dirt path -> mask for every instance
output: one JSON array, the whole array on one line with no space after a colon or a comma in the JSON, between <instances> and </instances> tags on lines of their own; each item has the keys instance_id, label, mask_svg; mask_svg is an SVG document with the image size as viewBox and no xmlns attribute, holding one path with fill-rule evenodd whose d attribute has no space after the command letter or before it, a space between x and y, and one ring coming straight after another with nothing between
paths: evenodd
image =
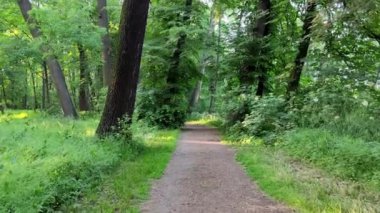
<instances>
[{"instance_id":1,"label":"dirt path","mask_svg":"<svg viewBox=\"0 0 380 213\"><path fill-rule=\"evenodd\" d=\"M255 212L259 213L276 212L291 212L290 210L266 197L258 188L255 184L251 182L242 169L234 160L234 151L220 143L219 136L216 130L211 128L199 126L186 126L183 131L176 151L163 177L154 184L151 194L151 199L142 206L142 212L162 213L175 212L181 213L218 212L218 213L225 212L231 213L244 212Z\"/></svg>"}]
</instances>

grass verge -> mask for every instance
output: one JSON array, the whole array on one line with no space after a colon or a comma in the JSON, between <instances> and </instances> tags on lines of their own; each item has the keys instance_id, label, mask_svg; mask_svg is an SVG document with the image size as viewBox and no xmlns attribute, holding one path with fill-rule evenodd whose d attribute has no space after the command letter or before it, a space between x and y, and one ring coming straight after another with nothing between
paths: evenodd
<instances>
[{"instance_id":1,"label":"grass verge","mask_svg":"<svg viewBox=\"0 0 380 213\"><path fill-rule=\"evenodd\" d=\"M160 177L174 149L178 131L162 131L147 127L140 123L136 123L131 127L135 137L133 142L109 138L100 141L95 135L95 129L99 120L93 116L84 116L79 120L64 119L30 111L9 111L4 115L0 115L0 212L46 212L93 209L96 213L99 209L111 210L137 211L137 201L147 197L150 179ZM83 202L76 202L80 197Z\"/></svg>"},{"instance_id":2,"label":"grass verge","mask_svg":"<svg viewBox=\"0 0 380 213\"><path fill-rule=\"evenodd\" d=\"M94 136L95 128L98 121L92 117L76 121L29 111L8 111L6 115L0 115L0 212L45 212L58 210L63 203L70 202L78 198L82 191L91 187L103 176L107 169L116 164L121 156L121 148L120 143L100 143Z\"/></svg>"},{"instance_id":3,"label":"grass verge","mask_svg":"<svg viewBox=\"0 0 380 213\"><path fill-rule=\"evenodd\" d=\"M202 115L192 115L186 123L186 124L193 125L201 125L217 127L217 128L222 126L222 120L216 115L208 115L210 114L205 115L201 114Z\"/></svg>"},{"instance_id":4,"label":"grass verge","mask_svg":"<svg viewBox=\"0 0 380 213\"><path fill-rule=\"evenodd\" d=\"M71 206L66 208L67 211L82 212L139 212L139 206L142 201L148 198L152 180L157 179L161 177L170 159L172 154L175 149L179 131L175 130L154 130L150 129L148 133L147 129L138 131L138 137L142 142L143 148L139 154L133 158L125 158L112 174L105 178L101 185L88 192L82 200Z\"/></svg>"},{"instance_id":5,"label":"grass verge","mask_svg":"<svg viewBox=\"0 0 380 213\"><path fill-rule=\"evenodd\" d=\"M356 213L366 212L367 213L378 212L380 205L377 200L380 200L380 193L367 184L340 179L328 174L324 171L308 165L288 156L285 152L280 149L272 147L266 147L263 145L236 145L233 141L232 145L237 148L237 161L241 163L245 168L247 173L260 187L264 191L271 197L284 203L300 212L326 212L339 213L343 212ZM231 144L231 140L225 142ZM256 141L256 144L261 143Z\"/></svg>"}]
</instances>

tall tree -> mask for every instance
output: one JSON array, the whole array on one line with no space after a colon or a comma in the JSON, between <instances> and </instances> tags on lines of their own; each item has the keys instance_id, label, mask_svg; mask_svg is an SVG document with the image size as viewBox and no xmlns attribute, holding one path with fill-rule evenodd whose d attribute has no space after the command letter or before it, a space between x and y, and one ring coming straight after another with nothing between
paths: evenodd
<instances>
[{"instance_id":1,"label":"tall tree","mask_svg":"<svg viewBox=\"0 0 380 213\"><path fill-rule=\"evenodd\" d=\"M295 57L294 67L290 75L287 90L287 94L289 95L297 91L299 87L300 80L303 68L305 63L305 59L308 53L309 48L311 41L311 36L313 21L315 19L316 13L316 9L317 5L315 1L316 0L309 0L307 4L306 14L305 14L302 39L298 47L298 52L296 58Z\"/></svg>"},{"instance_id":2,"label":"tall tree","mask_svg":"<svg viewBox=\"0 0 380 213\"><path fill-rule=\"evenodd\" d=\"M219 9L220 15L219 13L218 24L218 35L217 39L216 56L216 62L215 60L216 66L215 73L213 73L211 78L209 87L210 93L209 113L213 113L215 109L215 102L217 87L218 78L220 70L221 46L221 33L223 13L222 9Z\"/></svg>"},{"instance_id":3,"label":"tall tree","mask_svg":"<svg viewBox=\"0 0 380 213\"><path fill-rule=\"evenodd\" d=\"M45 61L43 61L42 66L42 101L42 109L46 109L47 107L50 103L50 99L49 84L49 77L47 69L47 66Z\"/></svg>"},{"instance_id":4,"label":"tall tree","mask_svg":"<svg viewBox=\"0 0 380 213\"><path fill-rule=\"evenodd\" d=\"M104 35L102 37L102 45L103 43L102 52L102 57L104 62L102 70L103 72L103 85L106 86L111 86L113 80L112 59L112 49L111 40L109 34L109 21L107 9L107 0L97 0L97 8L99 17L98 21L99 27L104 28L106 31Z\"/></svg>"},{"instance_id":5,"label":"tall tree","mask_svg":"<svg viewBox=\"0 0 380 213\"><path fill-rule=\"evenodd\" d=\"M261 14L259 19L258 19L255 31L257 37L262 39L269 35L270 34L271 12L271 1L269 0L260 0L259 5L260 10ZM258 78L258 85L256 95L261 97L263 96L266 89L268 71L266 66L265 65L265 61L262 61L256 69L260 69L260 72ZM264 51L265 54L268 51Z\"/></svg>"},{"instance_id":6,"label":"tall tree","mask_svg":"<svg viewBox=\"0 0 380 213\"><path fill-rule=\"evenodd\" d=\"M46 63L51 73L51 76L55 86L57 92L63 112L66 117L72 117L76 118L78 115L75 108L72 100L70 96L64 76L60 64L54 55L49 54L49 49L47 45L43 45L41 49L44 52L48 53L46 59ZM29 16L29 12L32 10L32 6L29 0L18 0L18 4L25 21L26 21L28 25L33 38L38 38L41 36L41 32L33 18Z\"/></svg>"},{"instance_id":7,"label":"tall tree","mask_svg":"<svg viewBox=\"0 0 380 213\"><path fill-rule=\"evenodd\" d=\"M86 56L86 51L83 46L84 45L78 44L79 59L80 67L80 75L79 96L79 109L82 111L89 111L91 107L90 101L89 80L87 60L88 60Z\"/></svg>"},{"instance_id":8,"label":"tall tree","mask_svg":"<svg viewBox=\"0 0 380 213\"><path fill-rule=\"evenodd\" d=\"M187 36L186 32L181 31L179 38L177 42L176 48L171 58L171 62L168 73L167 78L167 84L168 84L170 88L169 92L174 94L178 92L179 92L178 84L178 80L179 74L178 74L180 63L181 56L183 52L185 45ZM185 11L183 17L183 23L186 25L190 19L190 17L192 9L192 0L186 0L185 5Z\"/></svg>"},{"instance_id":9,"label":"tall tree","mask_svg":"<svg viewBox=\"0 0 380 213\"><path fill-rule=\"evenodd\" d=\"M115 68L115 80L108 93L105 108L99 125L97 131L98 135L103 136L118 130L118 125L121 120L127 116L130 122L133 115L135 105L136 93L138 82L143 45L147 21L149 6L149 0L125 0L123 4L120 26L119 48L117 54L117 60Z\"/></svg>"},{"instance_id":10,"label":"tall tree","mask_svg":"<svg viewBox=\"0 0 380 213\"><path fill-rule=\"evenodd\" d=\"M198 104L201 93L202 85L203 83L202 79L198 80L191 94L189 105L189 111L191 112L196 106ZM214 17L215 15L215 4L214 2L212 8L211 6L209 25L207 36L204 43L205 46L209 45L213 42L209 40L211 40L215 29ZM205 74L208 60L209 60L209 55L208 55L206 50L202 51L201 64L200 68L202 76Z\"/></svg>"}]
</instances>

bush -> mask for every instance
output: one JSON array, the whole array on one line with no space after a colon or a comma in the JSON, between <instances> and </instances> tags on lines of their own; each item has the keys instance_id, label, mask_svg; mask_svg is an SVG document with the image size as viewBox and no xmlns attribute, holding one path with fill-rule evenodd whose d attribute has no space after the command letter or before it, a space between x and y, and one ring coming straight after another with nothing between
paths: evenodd
<instances>
[{"instance_id":1,"label":"bush","mask_svg":"<svg viewBox=\"0 0 380 213\"><path fill-rule=\"evenodd\" d=\"M348 85L344 86L339 85L339 82L335 82L333 78L325 81L316 83L303 90L302 93L295 95L289 102L289 113L293 114L295 119L294 122L300 127L305 127L318 128L329 124L340 118L344 118L355 112L364 108L370 114L379 113L379 103L371 93L359 93L358 90L353 88Z\"/></svg>"},{"instance_id":2,"label":"bush","mask_svg":"<svg viewBox=\"0 0 380 213\"><path fill-rule=\"evenodd\" d=\"M245 118L242 122L238 122L229 129L234 134L247 134L251 136L259 137L263 137L267 143L273 143L278 135L294 126L292 122L291 116L286 112L286 102L282 97L267 96L260 99L253 100L248 104L250 112Z\"/></svg>"},{"instance_id":3,"label":"bush","mask_svg":"<svg viewBox=\"0 0 380 213\"><path fill-rule=\"evenodd\" d=\"M153 126L157 126L161 128L178 128L182 126L185 122L187 117L188 103L185 96L179 95L171 96L168 92L156 91L150 91L148 92L141 92L139 98L137 110L138 118L146 121Z\"/></svg>"},{"instance_id":4,"label":"bush","mask_svg":"<svg viewBox=\"0 0 380 213\"><path fill-rule=\"evenodd\" d=\"M365 92L359 93L357 89L354 89L348 86L344 87L335 85L335 81L331 80L322 85L318 83L307 88L303 93L296 96L291 99L288 111L292 118L294 118L293 122L300 128L324 128L341 135L349 135L357 138L361 138L367 141L378 141L380 137L380 128L377 120L380 116L380 106L375 93Z\"/></svg>"}]
</instances>

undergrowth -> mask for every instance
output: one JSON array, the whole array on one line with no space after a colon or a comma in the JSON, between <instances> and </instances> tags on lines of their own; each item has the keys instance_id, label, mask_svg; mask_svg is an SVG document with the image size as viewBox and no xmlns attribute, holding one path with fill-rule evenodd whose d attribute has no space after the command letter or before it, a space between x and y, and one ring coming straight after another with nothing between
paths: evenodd
<instances>
[{"instance_id":1,"label":"undergrowth","mask_svg":"<svg viewBox=\"0 0 380 213\"><path fill-rule=\"evenodd\" d=\"M90 115L84 115L81 120L71 120L29 111L8 111L7 115L0 115L0 212L48 212L57 211L75 201L82 198L87 192L92 190L123 162L132 162L139 154L148 152L151 147L142 142L155 136L157 140L161 137L157 131L140 124L134 124L131 130L138 137L126 142L122 137L115 138L97 139L95 135L95 130L98 120Z\"/></svg>"},{"instance_id":2,"label":"undergrowth","mask_svg":"<svg viewBox=\"0 0 380 213\"><path fill-rule=\"evenodd\" d=\"M344 212L351 213L375 213L380 209L380 205L378 202L380 195L379 191L364 183L353 181L340 179L328 174L323 169L316 169L294 160L294 158L290 157L280 149L275 149L270 147L250 145L243 145L238 148L237 159L245 168L248 174L259 186L264 191L269 195L274 198L285 203L299 212L323 212L340 213Z\"/></svg>"},{"instance_id":3,"label":"undergrowth","mask_svg":"<svg viewBox=\"0 0 380 213\"><path fill-rule=\"evenodd\" d=\"M378 201L380 197L380 142L379 116L380 108L377 96L370 93L359 93L358 90L341 88L329 84L325 84L301 91L298 95L288 99L280 96L268 95L262 98L251 96L245 96L244 103L232 102L226 105L228 111L220 114L226 118L221 128L224 132L226 140L239 147L238 160L242 162L251 177L258 182L262 189L274 197L303 212L378 212L380 208ZM243 106L245 113L240 113Z\"/></svg>"},{"instance_id":4,"label":"undergrowth","mask_svg":"<svg viewBox=\"0 0 380 213\"><path fill-rule=\"evenodd\" d=\"M65 207L64 211L75 212L139 212L139 206L142 201L148 198L151 184L153 179L157 179L162 176L167 165L176 146L176 142L179 134L178 130L158 130L150 128L139 129L134 131L144 148L140 154L132 158L123 159L121 163L114 170L110 175L106 176L100 185L87 192L83 199L70 206Z\"/></svg>"},{"instance_id":5,"label":"undergrowth","mask_svg":"<svg viewBox=\"0 0 380 213\"><path fill-rule=\"evenodd\" d=\"M359 139L355 139L349 136L342 136L323 129L300 129L287 133L283 138L284 142L279 144L280 148L291 156L295 158L312 164L327 171L335 176L350 180L360 181L370 183L376 186L380 190L380 161L380 144L377 142L369 142Z\"/></svg>"}]
</instances>

